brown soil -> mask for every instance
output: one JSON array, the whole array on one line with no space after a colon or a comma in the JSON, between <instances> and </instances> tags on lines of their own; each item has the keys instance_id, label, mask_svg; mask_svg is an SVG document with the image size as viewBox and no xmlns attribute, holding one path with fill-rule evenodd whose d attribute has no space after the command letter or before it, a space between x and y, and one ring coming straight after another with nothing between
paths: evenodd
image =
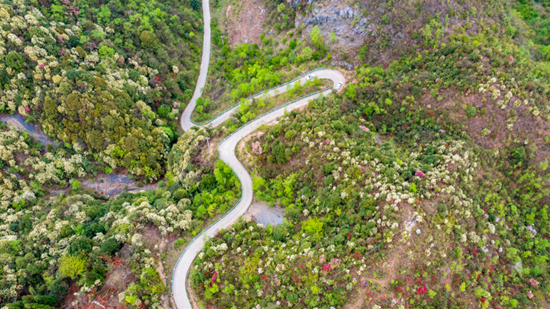
<instances>
[{"instance_id":1,"label":"brown soil","mask_svg":"<svg viewBox=\"0 0 550 309\"><path fill-rule=\"evenodd\" d=\"M207 156L204 159L205 162L214 162L213 158L217 156L218 154L218 144L222 139L221 135L220 137L215 137L210 139L209 142L209 148L208 145L204 151L203 149L203 153Z\"/></svg>"},{"instance_id":2,"label":"brown soil","mask_svg":"<svg viewBox=\"0 0 550 309\"><path fill-rule=\"evenodd\" d=\"M72 308L71 303L78 299L79 303L75 308L93 309L102 309L97 303L98 303L107 308L124 308L124 305L118 301L118 294L124 291L130 283L136 280L135 276L131 272L124 259L114 258L110 260L107 258L109 262L109 270L106 275L103 285L99 291L95 288L85 296L77 297L72 294L80 289L73 284L68 295L64 301L65 307Z\"/></svg>"},{"instance_id":3,"label":"brown soil","mask_svg":"<svg viewBox=\"0 0 550 309\"><path fill-rule=\"evenodd\" d=\"M226 12L226 16L228 19L228 23L227 27L229 34L229 38L231 46L235 46L242 43L257 43L261 42L260 35L262 32L262 25L267 16L267 10L265 7L264 0L246 0L236 6L230 5Z\"/></svg>"},{"instance_id":4,"label":"brown soil","mask_svg":"<svg viewBox=\"0 0 550 309\"><path fill-rule=\"evenodd\" d=\"M145 230L143 234L144 241L144 245L151 251L154 256L157 256L157 252L159 254L156 269L158 273L166 288L166 293L160 297L165 308L171 308L170 304L175 302L170 302L171 294L171 283L170 279L171 273L171 267L167 264L165 265L169 268L165 268L163 261L159 256L164 253L166 254L170 244L174 242L178 238L176 234L169 234L166 236L162 236L159 231L157 227L151 224L151 225L146 226Z\"/></svg>"},{"instance_id":5,"label":"brown soil","mask_svg":"<svg viewBox=\"0 0 550 309\"><path fill-rule=\"evenodd\" d=\"M246 150L246 145L251 139L256 138L261 138L265 133L261 131L258 131L251 134L250 134L244 138L239 142L237 147L238 151L237 152L239 156L239 158L244 165L248 165L253 164L254 160L254 156Z\"/></svg>"},{"instance_id":6,"label":"brown soil","mask_svg":"<svg viewBox=\"0 0 550 309\"><path fill-rule=\"evenodd\" d=\"M163 262L162 259L159 259L158 262L156 269L159 274L164 285L165 285L168 291L171 288L166 284L169 284L169 280L167 280L167 276L165 273L165 269L162 262ZM169 294L161 295L161 299L163 304L165 308L170 308L169 298ZM162 239L161 244L160 242L159 249L163 252L166 245L166 239Z\"/></svg>"}]
</instances>

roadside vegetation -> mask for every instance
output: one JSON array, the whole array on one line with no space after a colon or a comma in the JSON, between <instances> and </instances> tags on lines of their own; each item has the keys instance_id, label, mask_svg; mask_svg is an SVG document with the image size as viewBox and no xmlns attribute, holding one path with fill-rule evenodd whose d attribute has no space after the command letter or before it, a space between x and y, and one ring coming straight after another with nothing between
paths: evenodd
<instances>
[{"instance_id":1,"label":"roadside vegetation","mask_svg":"<svg viewBox=\"0 0 550 309\"><path fill-rule=\"evenodd\" d=\"M537 164L529 157L519 164L517 155L495 156L495 152L481 148L443 111L420 108L408 109L409 104L387 104L384 111L372 113L358 100L343 96L313 101L307 111L290 113L275 126L262 128L261 138L248 140L246 147L254 158L249 168L253 173L256 198L268 203L285 206L285 224L264 228L253 221L242 220L210 240L199 255L191 279L204 303L217 306L269 307L303 305L309 307L339 307L354 301L385 307L392 305L392 300L398 300L396 307L411 308L546 307L549 293L546 271L548 251L548 194L547 163Z\"/></svg>"},{"instance_id":2,"label":"roadside vegetation","mask_svg":"<svg viewBox=\"0 0 550 309\"><path fill-rule=\"evenodd\" d=\"M252 95L289 81L314 68L318 68L320 63L331 59L319 28L310 31L307 40L300 41L300 35L291 31L283 41L283 46L280 46L278 41L261 34L261 44L242 43L232 47L226 33L220 29L226 21L226 16L221 16L226 8L219 3L213 6L212 33L212 51L208 76L208 81L204 89L201 102L205 103L198 106L193 113L192 120L198 123L202 123L215 117L235 104L244 102L244 99ZM284 4L280 7L285 13L287 9ZM221 39L223 34L226 39ZM277 6L273 9L277 12Z\"/></svg>"},{"instance_id":3,"label":"roadside vegetation","mask_svg":"<svg viewBox=\"0 0 550 309\"><path fill-rule=\"evenodd\" d=\"M330 67L333 61L347 64L345 89L322 97L260 129L239 144L240 159L252 176L255 200L285 209L284 223L265 227L246 217L209 239L195 261L189 277L197 303L207 308L426 308L549 308L550 202L548 163L550 156L550 2L543 0L337 2L339 10L348 5L354 12L348 23L355 25L365 18L375 26L356 50L345 46L355 38L338 37L327 25L295 23L313 13L319 2L265 0L266 17L257 43L231 44L226 28L249 3L245 1L212 0L212 51L208 81L192 117L195 122L207 122L234 104L241 104L234 115L218 129L192 127L187 133L179 130L179 116L192 96L199 71L203 31L200 0L172 1L0 0L0 112L20 115L40 128L57 143L44 145L11 125L0 124L0 307L9 309L86 307L93 301L130 308L170 308L170 276L183 247L240 200L242 184L232 170L217 157L216 143L257 116L297 98L333 86L317 78L270 98L245 101L248 96L282 84L318 67ZM85 188L81 182L112 173L127 174L141 183L156 183L155 190L122 193L112 199Z\"/></svg>"},{"instance_id":4,"label":"roadside vegetation","mask_svg":"<svg viewBox=\"0 0 550 309\"><path fill-rule=\"evenodd\" d=\"M328 81L315 78L314 79L307 81L302 85L301 83L297 83L292 86L288 86L286 92L266 98L258 98L250 100L245 100L244 99L230 119L228 119L222 128L223 131L232 132L244 125L248 122L263 114L287 103L300 98L332 87ZM202 98L198 100L202 103Z\"/></svg>"}]
</instances>

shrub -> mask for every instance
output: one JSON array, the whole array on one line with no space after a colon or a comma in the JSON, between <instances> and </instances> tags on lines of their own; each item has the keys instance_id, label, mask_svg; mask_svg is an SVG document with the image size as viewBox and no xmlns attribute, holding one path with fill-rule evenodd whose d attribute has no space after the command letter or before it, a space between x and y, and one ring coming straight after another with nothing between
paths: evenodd
<instances>
[{"instance_id":1,"label":"shrub","mask_svg":"<svg viewBox=\"0 0 550 309\"><path fill-rule=\"evenodd\" d=\"M477 108L473 106L468 106L466 111L468 119L469 118L473 117L475 116L477 112Z\"/></svg>"},{"instance_id":2,"label":"shrub","mask_svg":"<svg viewBox=\"0 0 550 309\"><path fill-rule=\"evenodd\" d=\"M281 224L278 224L275 228L273 232L273 238L278 241L283 242L285 242L287 237L288 231L285 225Z\"/></svg>"},{"instance_id":3,"label":"shrub","mask_svg":"<svg viewBox=\"0 0 550 309\"><path fill-rule=\"evenodd\" d=\"M77 256L67 255L60 258L58 262L59 262L59 270L64 277L68 277L74 279L85 271L87 262L86 260Z\"/></svg>"},{"instance_id":4,"label":"shrub","mask_svg":"<svg viewBox=\"0 0 550 309\"><path fill-rule=\"evenodd\" d=\"M101 251L110 256L111 256L115 253L120 249L120 245L118 241L117 242L114 238L110 238L106 240L101 244Z\"/></svg>"}]
</instances>

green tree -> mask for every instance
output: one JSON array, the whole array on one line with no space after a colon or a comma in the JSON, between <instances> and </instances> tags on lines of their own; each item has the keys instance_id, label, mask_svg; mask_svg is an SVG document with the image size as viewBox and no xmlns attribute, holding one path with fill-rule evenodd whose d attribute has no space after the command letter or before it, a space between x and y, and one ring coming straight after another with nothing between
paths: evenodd
<instances>
[{"instance_id":1,"label":"green tree","mask_svg":"<svg viewBox=\"0 0 550 309\"><path fill-rule=\"evenodd\" d=\"M63 277L68 277L74 280L78 276L82 274L86 269L87 260L77 256L67 255L62 257L58 260L59 264L59 270Z\"/></svg>"},{"instance_id":2,"label":"green tree","mask_svg":"<svg viewBox=\"0 0 550 309\"><path fill-rule=\"evenodd\" d=\"M111 10L105 5L101 5L101 7L100 12L96 15L98 16L98 20L101 21L106 24L110 22L111 12Z\"/></svg>"},{"instance_id":3,"label":"green tree","mask_svg":"<svg viewBox=\"0 0 550 309\"><path fill-rule=\"evenodd\" d=\"M313 52L311 48L307 47L305 47L302 51L300 55L301 56L303 60L310 60L312 58Z\"/></svg>"},{"instance_id":4,"label":"green tree","mask_svg":"<svg viewBox=\"0 0 550 309\"><path fill-rule=\"evenodd\" d=\"M302 231L312 235L313 234L321 234L323 231L323 222L322 222L316 217L310 217L307 221L303 223L302 227Z\"/></svg>"},{"instance_id":5,"label":"green tree","mask_svg":"<svg viewBox=\"0 0 550 309\"><path fill-rule=\"evenodd\" d=\"M110 57L113 55L114 55L115 51L111 47L104 45L100 47L98 53L99 51L99 55L101 58Z\"/></svg>"},{"instance_id":6,"label":"green tree","mask_svg":"<svg viewBox=\"0 0 550 309\"><path fill-rule=\"evenodd\" d=\"M332 31L332 32L329 37L331 42L334 42L336 40L336 36L335 31Z\"/></svg>"},{"instance_id":7,"label":"green tree","mask_svg":"<svg viewBox=\"0 0 550 309\"><path fill-rule=\"evenodd\" d=\"M156 37L153 32L148 31L144 30L146 31L142 31L140 35L140 40L144 47L150 48L154 46L156 41Z\"/></svg>"},{"instance_id":8,"label":"green tree","mask_svg":"<svg viewBox=\"0 0 550 309\"><path fill-rule=\"evenodd\" d=\"M16 71L19 72L23 69L25 62L25 61L22 55L21 55L17 52L12 51L6 56L5 61L6 65Z\"/></svg>"},{"instance_id":9,"label":"green tree","mask_svg":"<svg viewBox=\"0 0 550 309\"><path fill-rule=\"evenodd\" d=\"M112 238L110 238L108 239L102 243L101 247L101 251L109 255L112 255L119 250L120 246L120 245L116 239Z\"/></svg>"},{"instance_id":10,"label":"green tree","mask_svg":"<svg viewBox=\"0 0 550 309\"><path fill-rule=\"evenodd\" d=\"M273 238L278 241L284 242L286 239L288 232L288 231L285 225L281 224L278 224L275 228L273 232Z\"/></svg>"},{"instance_id":11,"label":"green tree","mask_svg":"<svg viewBox=\"0 0 550 309\"><path fill-rule=\"evenodd\" d=\"M312 44L318 48L320 48L324 45L324 41L323 36L320 30L317 25L311 29L310 34L310 39Z\"/></svg>"},{"instance_id":12,"label":"green tree","mask_svg":"<svg viewBox=\"0 0 550 309\"><path fill-rule=\"evenodd\" d=\"M201 8L201 4L200 0L191 0L191 7L195 10L199 10Z\"/></svg>"}]
</instances>

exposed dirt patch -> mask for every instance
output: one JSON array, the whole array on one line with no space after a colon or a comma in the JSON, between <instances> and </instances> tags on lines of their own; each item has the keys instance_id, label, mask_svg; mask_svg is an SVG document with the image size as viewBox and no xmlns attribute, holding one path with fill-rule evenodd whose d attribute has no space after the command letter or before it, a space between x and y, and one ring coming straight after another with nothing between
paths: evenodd
<instances>
[{"instance_id":1,"label":"exposed dirt patch","mask_svg":"<svg viewBox=\"0 0 550 309\"><path fill-rule=\"evenodd\" d=\"M267 127L276 125L280 122L276 119L273 120L269 122L264 124L264 126L268 126Z\"/></svg>"},{"instance_id":2,"label":"exposed dirt patch","mask_svg":"<svg viewBox=\"0 0 550 309\"><path fill-rule=\"evenodd\" d=\"M380 298L387 299L393 296L392 293L388 293L392 278L395 279L399 276L398 272L401 261L405 261L405 245L402 245L388 253L389 259L381 264L376 266L376 270L383 270L383 278L373 278L368 275L364 277L358 278L358 289L353 292L349 297L350 301L342 308L355 309L364 308L364 305L380 300ZM378 292L374 285L380 286L380 290ZM363 258L368 261L368 255Z\"/></svg>"},{"instance_id":3,"label":"exposed dirt patch","mask_svg":"<svg viewBox=\"0 0 550 309\"><path fill-rule=\"evenodd\" d=\"M104 282L100 290L94 287L90 293L79 296L74 296L74 293L80 290L78 286L76 286L75 282L71 285L70 290L64 301L66 308L73 308L96 309L101 308L98 304L99 304L105 308L125 308L125 306L118 301L118 294L124 291L130 283L136 280L125 260L121 258L106 258L108 265L108 271L105 277Z\"/></svg>"},{"instance_id":4,"label":"exposed dirt patch","mask_svg":"<svg viewBox=\"0 0 550 309\"><path fill-rule=\"evenodd\" d=\"M146 229L143 234L144 244L154 255L158 257L157 262L156 269L166 288L166 293L160 297L165 308L171 308L171 304L170 300L171 296L170 278L171 272L171 268L170 264L165 264L166 259L160 258L162 254L166 254L169 248L171 247L170 244L176 241L178 235L174 234L169 234L165 236L162 236L158 228L153 225L149 225L144 229Z\"/></svg>"},{"instance_id":5,"label":"exposed dirt patch","mask_svg":"<svg viewBox=\"0 0 550 309\"><path fill-rule=\"evenodd\" d=\"M238 145L237 147L237 151L239 155L240 158L244 158L244 162L242 162L246 165L250 165L253 161L254 159L252 155L247 151L246 146L246 142L245 140L241 140Z\"/></svg>"},{"instance_id":6,"label":"exposed dirt patch","mask_svg":"<svg viewBox=\"0 0 550 309\"><path fill-rule=\"evenodd\" d=\"M218 156L218 143L222 141L221 135L217 137L212 138L208 141L209 145L209 146L206 147L206 149L203 148L202 152L200 157L204 157L203 160L204 163L209 162L213 162L215 161L211 158Z\"/></svg>"},{"instance_id":7,"label":"exposed dirt patch","mask_svg":"<svg viewBox=\"0 0 550 309\"><path fill-rule=\"evenodd\" d=\"M285 213L283 208L279 206L270 207L266 204L260 201L255 200L244 215L244 217L251 217L255 218L256 222L265 225L270 224L273 226L283 223Z\"/></svg>"},{"instance_id":8,"label":"exposed dirt patch","mask_svg":"<svg viewBox=\"0 0 550 309\"><path fill-rule=\"evenodd\" d=\"M229 34L229 38L231 46L235 46L242 43L257 43L261 42L260 35L262 32L262 25L267 16L267 9L266 11L264 0L246 0L235 6L229 5L226 14L228 21L227 27Z\"/></svg>"},{"instance_id":9,"label":"exposed dirt patch","mask_svg":"<svg viewBox=\"0 0 550 309\"><path fill-rule=\"evenodd\" d=\"M211 100L215 102L219 100L226 91L227 89L224 87L217 87L217 85L221 83L221 80L217 79L219 80L212 80L211 85L211 86L214 91L211 91Z\"/></svg>"},{"instance_id":10,"label":"exposed dirt patch","mask_svg":"<svg viewBox=\"0 0 550 309\"><path fill-rule=\"evenodd\" d=\"M99 175L95 180L91 179L81 179L81 185L86 188L94 190L103 195L114 197L119 194L123 191L135 192L151 190L155 190L158 186L156 183L143 185L138 181L131 179L128 175L127 171L123 170L121 174L117 174Z\"/></svg>"},{"instance_id":11,"label":"exposed dirt patch","mask_svg":"<svg viewBox=\"0 0 550 309\"><path fill-rule=\"evenodd\" d=\"M165 275L165 270L162 261L162 260L158 259L157 270L161 278L168 291L169 287L166 274ZM161 299L165 308L170 308L169 296L166 294L161 296ZM165 247L165 240L163 239L161 243L161 247Z\"/></svg>"},{"instance_id":12,"label":"exposed dirt patch","mask_svg":"<svg viewBox=\"0 0 550 309\"><path fill-rule=\"evenodd\" d=\"M251 139L260 138L266 133L262 131L257 131L247 136L240 141L237 146L237 153L239 157L239 158L244 165L249 166L253 164L254 162L254 156L250 153L248 151L246 147L246 145Z\"/></svg>"}]
</instances>

